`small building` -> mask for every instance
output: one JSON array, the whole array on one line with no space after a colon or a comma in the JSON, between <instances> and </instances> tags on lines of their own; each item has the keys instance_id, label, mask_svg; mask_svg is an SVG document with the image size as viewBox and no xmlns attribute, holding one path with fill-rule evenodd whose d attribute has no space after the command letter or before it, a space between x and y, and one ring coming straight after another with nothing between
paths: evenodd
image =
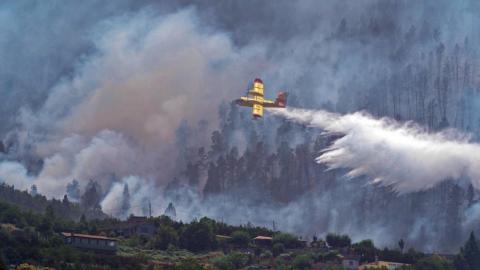
<instances>
[{"instance_id":1,"label":"small building","mask_svg":"<svg viewBox=\"0 0 480 270\"><path fill-rule=\"evenodd\" d=\"M139 235L150 236L154 234L155 232L155 227L153 223L146 217L138 216L130 216L128 220L126 222L127 228L131 231L127 234L132 235Z\"/></svg>"},{"instance_id":2,"label":"small building","mask_svg":"<svg viewBox=\"0 0 480 270\"><path fill-rule=\"evenodd\" d=\"M63 236L65 244L78 248L99 251L111 252L115 252L117 248L116 239L98 235L79 234L75 233L66 232L62 232L61 235Z\"/></svg>"},{"instance_id":3,"label":"small building","mask_svg":"<svg viewBox=\"0 0 480 270\"><path fill-rule=\"evenodd\" d=\"M253 239L253 240L256 245L261 246L271 246L273 242L273 238L272 237L264 236L258 236Z\"/></svg>"},{"instance_id":4,"label":"small building","mask_svg":"<svg viewBox=\"0 0 480 270\"><path fill-rule=\"evenodd\" d=\"M310 247L316 249L318 249L322 251L327 251L328 249L327 243L325 241L321 240L315 240L317 241L313 241L310 243Z\"/></svg>"},{"instance_id":5,"label":"small building","mask_svg":"<svg viewBox=\"0 0 480 270\"><path fill-rule=\"evenodd\" d=\"M351 270L355 270L359 269L360 260L360 256L359 256L355 254L348 254L342 256L342 265L344 269Z\"/></svg>"},{"instance_id":6,"label":"small building","mask_svg":"<svg viewBox=\"0 0 480 270\"><path fill-rule=\"evenodd\" d=\"M130 216L127 220L117 225L107 228L100 230L105 232L109 235L120 235L126 237L130 237L135 235L138 236L150 236L154 235L155 231L155 226L152 221L150 221L147 217L137 216Z\"/></svg>"},{"instance_id":7,"label":"small building","mask_svg":"<svg viewBox=\"0 0 480 270\"><path fill-rule=\"evenodd\" d=\"M299 239L298 242L299 248L304 248L308 247L308 240Z\"/></svg>"},{"instance_id":8,"label":"small building","mask_svg":"<svg viewBox=\"0 0 480 270\"><path fill-rule=\"evenodd\" d=\"M220 242L227 242L231 240L232 238L232 237L224 235L217 235L215 236L217 241Z\"/></svg>"}]
</instances>

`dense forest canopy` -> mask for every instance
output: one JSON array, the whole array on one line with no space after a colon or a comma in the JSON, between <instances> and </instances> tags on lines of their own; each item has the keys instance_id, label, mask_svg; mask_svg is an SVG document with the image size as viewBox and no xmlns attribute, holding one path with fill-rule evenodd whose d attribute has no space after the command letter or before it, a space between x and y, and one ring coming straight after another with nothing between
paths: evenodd
<instances>
[{"instance_id":1,"label":"dense forest canopy","mask_svg":"<svg viewBox=\"0 0 480 270\"><path fill-rule=\"evenodd\" d=\"M179 219L188 220L205 216L238 224L250 223L279 228L309 237L329 232L348 233L355 240L370 238L380 245L393 246L402 237L410 245L426 251L456 251L472 230L478 231L478 192L464 176L444 182L432 188L399 196L388 187L366 185L367 177L347 178L345 169L326 170L326 166L315 162L316 157L343 134L322 135L322 130L269 115L259 121L251 121L248 111L232 106L231 101L244 93L249 81L258 76L266 82L267 96L272 97L277 90L288 90L290 107L321 109L345 114L363 110L377 118L386 117L402 122L413 121L427 132L450 132L452 128L467 133L471 140L477 141L480 128L477 33L479 3L475 1L381 1L377 0L347 1L240 1L137 1L123 0L107 4L91 0L80 3L9 1L1 3L0 23L0 81L1 181L20 189L60 199L66 194L68 199L93 213L101 212L123 218L131 214L162 214L172 202Z\"/></svg>"}]
</instances>

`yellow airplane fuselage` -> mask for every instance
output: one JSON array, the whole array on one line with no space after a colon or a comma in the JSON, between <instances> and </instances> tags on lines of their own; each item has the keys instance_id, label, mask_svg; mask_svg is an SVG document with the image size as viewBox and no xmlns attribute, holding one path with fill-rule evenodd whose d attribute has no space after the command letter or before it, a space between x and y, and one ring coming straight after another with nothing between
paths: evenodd
<instances>
[{"instance_id":1,"label":"yellow airplane fuselage","mask_svg":"<svg viewBox=\"0 0 480 270\"><path fill-rule=\"evenodd\" d=\"M263 116L264 107L286 107L284 106L278 105L278 103L274 101L270 100L264 98L264 86L263 82L259 79L255 79L253 83L252 88L248 91L247 96L241 97L237 100L237 104L241 106L252 107L252 115L254 119L259 118Z\"/></svg>"}]
</instances>

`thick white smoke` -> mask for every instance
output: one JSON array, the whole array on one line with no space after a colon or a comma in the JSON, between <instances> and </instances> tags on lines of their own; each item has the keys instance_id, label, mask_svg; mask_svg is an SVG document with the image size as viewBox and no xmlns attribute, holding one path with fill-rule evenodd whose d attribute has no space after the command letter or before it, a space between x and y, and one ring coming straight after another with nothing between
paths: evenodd
<instances>
[{"instance_id":1,"label":"thick white smoke","mask_svg":"<svg viewBox=\"0 0 480 270\"><path fill-rule=\"evenodd\" d=\"M19 189L28 189L32 183L33 178L28 176L26 168L19 163L7 161L0 163L0 179L2 180L7 179L11 181L9 183Z\"/></svg>"},{"instance_id":2,"label":"thick white smoke","mask_svg":"<svg viewBox=\"0 0 480 270\"><path fill-rule=\"evenodd\" d=\"M323 129L328 133L340 133L345 135L336 141L317 158L317 162L326 164L331 168L347 168L349 177L364 176L370 178L372 183L388 186L398 193L404 193L424 190L431 188L445 180L454 180L469 179L475 188L480 189L480 145L470 142L467 135L452 130L436 133L429 133L420 127L410 122L400 123L388 118L377 119L363 112L341 115L323 111L296 109L287 109L285 110L271 110L272 113L292 120Z\"/></svg>"},{"instance_id":3,"label":"thick white smoke","mask_svg":"<svg viewBox=\"0 0 480 270\"><path fill-rule=\"evenodd\" d=\"M236 48L228 35L204 26L198 19L194 9L186 9L162 17L147 9L143 11L103 21L90 36L95 48L94 53L81 59L71 75L60 80L52 89L44 105L38 110L22 109L19 119L21 127L14 132L18 143L15 159L22 160L23 154L43 160L43 166L38 175L30 176L23 162L0 163L0 180L24 189L35 183L39 192L50 197L62 197L68 183L75 179L84 187L92 179L99 183L103 191L108 193L102 205L107 213L114 214L117 189L115 183L130 183L133 192L131 206L137 205L146 197L157 197L162 188L173 179L173 171L175 159L179 152L174 143L176 130L182 121L187 121L194 129L200 121L210 121L201 128L205 134L196 133L194 144L208 143L210 126L215 128L219 104L225 100L231 100L245 88L245 83L257 74L261 68L264 51L259 45Z\"/></svg>"}]
</instances>

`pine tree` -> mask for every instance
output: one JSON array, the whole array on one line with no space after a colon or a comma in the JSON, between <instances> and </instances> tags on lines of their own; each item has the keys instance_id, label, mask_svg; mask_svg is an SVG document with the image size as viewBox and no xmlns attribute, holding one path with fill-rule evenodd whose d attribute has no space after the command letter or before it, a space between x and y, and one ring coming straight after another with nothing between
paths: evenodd
<instances>
[{"instance_id":1,"label":"pine tree","mask_svg":"<svg viewBox=\"0 0 480 270\"><path fill-rule=\"evenodd\" d=\"M217 156L221 154L222 154L225 149L224 141L222 135L219 131L215 131L212 133L211 140L212 144L211 145L211 149L209 155L213 158L219 157Z\"/></svg>"},{"instance_id":2,"label":"pine tree","mask_svg":"<svg viewBox=\"0 0 480 270\"><path fill-rule=\"evenodd\" d=\"M1 253L0 254L0 270L7 270L8 268L6 261Z\"/></svg>"},{"instance_id":3,"label":"pine tree","mask_svg":"<svg viewBox=\"0 0 480 270\"><path fill-rule=\"evenodd\" d=\"M130 199L129 188L127 183L125 183L124 186L123 194L122 203L121 207L122 215L127 216L130 209Z\"/></svg>"},{"instance_id":4,"label":"pine tree","mask_svg":"<svg viewBox=\"0 0 480 270\"><path fill-rule=\"evenodd\" d=\"M404 247L405 247L405 243L403 239L399 239L401 240L398 242L399 247L401 252L403 253Z\"/></svg>"},{"instance_id":5,"label":"pine tree","mask_svg":"<svg viewBox=\"0 0 480 270\"><path fill-rule=\"evenodd\" d=\"M36 196L38 194L38 190L36 185L34 183L31 187L30 193L32 196Z\"/></svg>"},{"instance_id":6,"label":"pine tree","mask_svg":"<svg viewBox=\"0 0 480 270\"><path fill-rule=\"evenodd\" d=\"M0 140L0 153L6 153L6 149L7 150L3 142L3 141Z\"/></svg>"},{"instance_id":7,"label":"pine tree","mask_svg":"<svg viewBox=\"0 0 480 270\"><path fill-rule=\"evenodd\" d=\"M199 163L193 164L190 162L187 163L187 164L185 173L188 180L189 185L193 187L195 187L198 185L200 177L199 167Z\"/></svg>"},{"instance_id":8,"label":"pine tree","mask_svg":"<svg viewBox=\"0 0 480 270\"><path fill-rule=\"evenodd\" d=\"M474 202L475 195L475 191L472 184L471 183L468 187L467 192L467 200L468 206L471 206Z\"/></svg>"},{"instance_id":9,"label":"pine tree","mask_svg":"<svg viewBox=\"0 0 480 270\"><path fill-rule=\"evenodd\" d=\"M472 231L463 249L463 255L469 266L471 270L480 270L480 252L476 238L474 232Z\"/></svg>"},{"instance_id":10,"label":"pine tree","mask_svg":"<svg viewBox=\"0 0 480 270\"><path fill-rule=\"evenodd\" d=\"M465 258L463 254L463 248L459 254L455 256L453 263L454 267L459 270L470 270L470 267Z\"/></svg>"},{"instance_id":11,"label":"pine tree","mask_svg":"<svg viewBox=\"0 0 480 270\"><path fill-rule=\"evenodd\" d=\"M165 215L173 219L177 218L176 217L176 210L172 202L171 201L166 209L165 208L164 215Z\"/></svg>"},{"instance_id":12,"label":"pine tree","mask_svg":"<svg viewBox=\"0 0 480 270\"><path fill-rule=\"evenodd\" d=\"M221 185L220 180L218 174L218 170L214 163L210 162L208 166L208 171L207 182L204 188L204 193L209 194L213 194L220 193L221 189Z\"/></svg>"},{"instance_id":13,"label":"pine tree","mask_svg":"<svg viewBox=\"0 0 480 270\"><path fill-rule=\"evenodd\" d=\"M45 212L45 216L48 220L53 221L55 220L55 214L52 206L51 204L47 206Z\"/></svg>"},{"instance_id":14,"label":"pine tree","mask_svg":"<svg viewBox=\"0 0 480 270\"><path fill-rule=\"evenodd\" d=\"M67 184L66 192L70 199L77 201L80 199L80 191L79 182L75 179L71 181L73 182Z\"/></svg>"},{"instance_id":15,"label":"pine tree","mask_svg":"<svg viewBox=\"0 0 480 270\"><path fill-rule=\"evenodd\" d=\"M63 198L62 203L67 206L68 206L70 202L69 201L68 196L65 194Z\"/></svg>"},{"instance_id":16,"label":"pine tree","mask_svg":"<svg viewBox=\"0 0 480 270\"><path fill-rule=\"evenodd\" d=\"M89 210L96 211L100 211L101 209L100 203L101 199L101 189L99 185L94 181L92 180L91 179L87 185L85 192L81 198L81 203L84 210L91 211Z\"/></svg>"}]
</instances>

